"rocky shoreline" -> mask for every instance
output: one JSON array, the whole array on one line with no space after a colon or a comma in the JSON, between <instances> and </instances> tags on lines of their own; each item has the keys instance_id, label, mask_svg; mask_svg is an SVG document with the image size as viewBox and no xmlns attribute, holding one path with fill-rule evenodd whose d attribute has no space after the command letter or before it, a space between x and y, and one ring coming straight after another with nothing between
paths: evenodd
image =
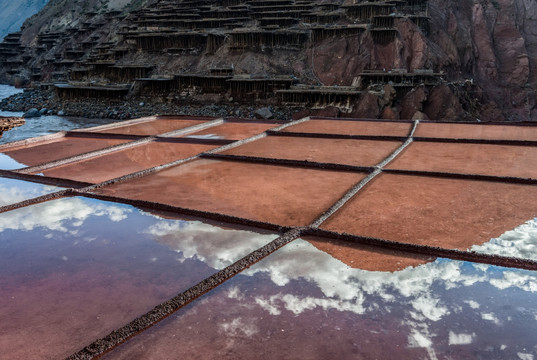
<instances>
[{"instance_id":1,"label":"rocky shoreline","mask_svg":"<svg viewBox=\"0 0 537 360\"><path fill-rule=\"evenodd\" d=\"M23 118L17 117L6 117L0 116L0 137L2 136L3 132L7 131L13 128L24 125L25 121Z\"/></svg>"},{"instance_id":2,"label":"rocky shoreline","mask_svg":"<svg viewBox=\"0 0 537 360\"><path fill-rule=\"evenodd\" d=\"M59 99L53 91L37 89L27 89L22 93L16 94L0 101L0 111L24 112L27 118L43 115L52 115L91 118L107 118L121 120L137 118L159 114L174 115L209 116L222 117L232 117L252 119L269 119L287 121L296 117L300 109L292 109L273 106L252 106L237 104L194 104L182 105L173 103L149 101L145 99L132 99L121 101L116 101L88 98L84 100L68 101Z\"/></svg>"}]
</instances>

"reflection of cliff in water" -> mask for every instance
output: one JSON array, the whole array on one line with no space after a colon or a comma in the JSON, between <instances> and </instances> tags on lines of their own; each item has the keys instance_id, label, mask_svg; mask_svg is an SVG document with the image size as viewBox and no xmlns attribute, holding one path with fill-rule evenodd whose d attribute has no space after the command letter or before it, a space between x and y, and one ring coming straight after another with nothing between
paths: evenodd
<instances>
[{"instance_id":1,"label":"reflection of cliff in water","mask_svg":"<svg viewBox=\"0 0 537 360\"><path fill-rule=\"evenodd\" d=\"M357 269L372 271L387 271L392 272L402 270L410 266L415 267L435 260L435 258L430 256L417 254L406 253L389 249L385 249L342 241L330 239L324 239L309 237L305 239L319 250L328 254L350 267Z\"/></svg>"},{"instance_id":2,"label":"reflection of cliff in water","mask_svg":"<svg viewBox=\"0 0 537 360\"><path fill-rule=\"evenodd\" d=\"M434 261L433 257L423 255L400 252L393 250L367 246L338 240L309 237L305 239L320 250L327 253L347 265L353 268L374 271L398 271L410 266L414 267L423 264ZM474 251L480 253L512 257L533 260L537 260L537 217L493 239L481 245L474 245L467 251Z\"/></svg>"}]
</instances>

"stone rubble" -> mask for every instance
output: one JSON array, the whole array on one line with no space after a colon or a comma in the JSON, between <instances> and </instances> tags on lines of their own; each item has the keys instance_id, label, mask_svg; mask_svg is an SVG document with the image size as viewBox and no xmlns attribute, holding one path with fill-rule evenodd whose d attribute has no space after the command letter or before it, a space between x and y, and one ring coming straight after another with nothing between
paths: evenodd
<instances>
[{"instance_id":1,"label":"stone rubble","mask_svg":"<svg viewBox=\"0 0 537 360\"><path fill-rule=\"evenodd\" d=\"M27 89L22 93L14 95L0 101L0 107L1 111L26 112L33 109L34 116L47 115L53 115L92 118L106 118L122 120L151 116L156 114L227 117L254 119L262 118L285 121L296 117L297 109L269 106L258 107L254 105L224 104L219 105L195 104L184 105L168 102L149 102L134 98L123 101L110 101L90 98L74 101L62 101L51 91L36 89Z\"/></svg>"},{"instance_id":2,"label":"stone rubble","mask_svg":"<svg viewBox=\"0 0 537 360\"><path fill-rule=\"evenodd\" d=\"M15 127L22 126L25 122L24 118L17 117L6 117L0 116L0 137L2 136L3 132L7 131Z\"/></svg>"}]
</instances>

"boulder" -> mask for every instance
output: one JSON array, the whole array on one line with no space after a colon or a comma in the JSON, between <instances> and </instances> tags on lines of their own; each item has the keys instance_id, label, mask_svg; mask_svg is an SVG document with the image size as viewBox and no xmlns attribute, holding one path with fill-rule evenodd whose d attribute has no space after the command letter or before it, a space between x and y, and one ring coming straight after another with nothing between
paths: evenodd
<instances>
[{"instance_id":1,"label":"boulder","mask_svg":"<svg viewBox=\"0 0 537 360\"><path fill-rule=\"evenodd\" d=\"M40 111L35 108L31 108L23 114L23 117L26 118L31 118L40 117L41 115Z\"/></svg>"},{"instance_id":2,"label":"boulder","mask_svg":"<svg viewBox=\"0 0 537 360\"><path fill-rule=\"evenodd\" d=\"M387 107L383 109L383 110L380 117L381 119L392 120L398 120L399 118L399 116L396 110L393 110L395 109L391 107Z\"/></svg>"},{"instance_id":3,"label":"boulder","mask_svg":"<svg viewBox=\"0 0 537 360\"><path fill-rule=\"evenodd\" d=\"M423 112L423 104L427 99L427 91L424 86L421 86L413 89L405 95L401 102L400 119L412 119L413 115L417 112Z\"/></svg>"},{"instance_id":4,"label":"boulder","mask_svg":"<svg viewBox=\"0 0 537 360\"><path fill-rule=\"evenodd\" d=\"M380 114L381 110L379 104L379 96L369 93L364 93L360 98L353 107L353 111L345 116L350 117L363 118L376 119Z\"/></svg>"},{"instance_id":5,"label":"boulder","mask_svg":"<svg viewBox=\"0 0 537 360\"><path fill-rule=\"evenodd\" d=\"M271 119L273 116L273 114L270 108L266 107L264 107L255 111L254 114L257 118L262 119Z\"/></svg>"},{"instance_id":6,"label":"boulder","mask_svg":"<svg viewBox=\"0 0 537 360\"><path fill-rule=\"evenodd\" d=\"M425 113L431 120L447 120L451 121L459 119L463 111L462 106L459 101L459 99L451 90L448 85L443 84L433 88L429 93L427 99L424 103L423 109L421 111Z\"/></svg>"},{"instance_id":7,"label":"boulder","mask_svg":"<svg viewBox=\"0 0 537 360\"><path fill-rule=\"evenodd\" d=\"M422 112L420 111L416 111L412 117L411 121L412 119L413 121L417 120L429 120L428 116Z\"/></svg>"}]
</instances>

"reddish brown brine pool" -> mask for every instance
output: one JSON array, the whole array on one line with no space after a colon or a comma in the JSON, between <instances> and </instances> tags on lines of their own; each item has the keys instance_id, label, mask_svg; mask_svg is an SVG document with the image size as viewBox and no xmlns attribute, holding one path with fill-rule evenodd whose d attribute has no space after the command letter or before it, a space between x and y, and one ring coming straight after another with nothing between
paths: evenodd
<instances>
[{"instance_id":1,"label":"reddish brown brine pool","mask_svg":"<svg viewBox=\"0 0 537 360\"><path fill-rule=\"evenodd\" d=\"M0 146L0 357L10 359L178 359L537 359L537 174L533 165L537 159L537 127L531 124L469 124L317 118L282 125L265 121L167 116L157 116L77 131L72 131Z\"/></svg>"},{"instance_id":2,"label":"reddish brown brine pool","mask_svg":"<svg viewBox=\"0 0 537 360\"><path fill-rule=\"evenodd\" d=\"M537 273L442 259L395 272L367 271L350 267L299 238L214 291L206 295L149 330L115 349L104 359L168 359L170 354L179 354L186 359L226 359L249 358L272 359L334 359L389 358L395 355L399 359L460 359L473 358L506 359L527 358L536 353L535 335L537 331Z\"/></svg>"},{"instance_id":3,"label":"reddish brown brine pool","mask_svg":"<svg viewBox=\"0 0 537 360\"><path fill-rule=\"evenodd\" d=\"M244 230L234 230L191 220L182 220L169 215L165 218L129 206L76 197L56 200L0 214L0 315L3 320L0 324L0 345L3 357L11 359L53 359L64 358L85 345L119 327L186 289L272 240L276 236Z\"/></svg>"}]
</instances>

